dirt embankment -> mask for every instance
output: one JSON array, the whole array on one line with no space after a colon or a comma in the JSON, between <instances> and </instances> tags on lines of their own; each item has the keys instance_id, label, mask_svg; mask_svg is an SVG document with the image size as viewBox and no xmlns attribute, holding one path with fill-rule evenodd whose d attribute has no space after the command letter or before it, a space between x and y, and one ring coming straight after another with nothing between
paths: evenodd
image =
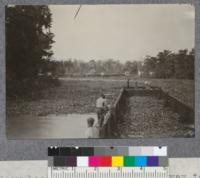
<instances>
[{"instance_id":1,"label":"dirt embankment","mask_svg":"<svg viewBox=\"0 0 200 178\"><path fill-rule=\"evenodd\" d=\"M169 108L164 106L164 100L155 98L156 97L142 96L133 96L128 99L127 104L127 109L123 117L123 119L121 123L119 123L119 127L118 129L121 134L120 135L125 138L130 137L130 138L135 137L190 137L194 135L194 126L190 127L180 122L180 116L176 113L175 113Z\"/></svg>"},{"instance_id":2,"label":"dirt embankment","mask_svg":"<svg viewBox=\"0 0 200 178\"><path fill-rule=\"evenodd\" d=\"M181 102L194 109L194 99L195 89L194 80L187 80L169 79L151 79L151 85L157 86L162 88L164 92L168 92L169 94L170 95L177 99Z\"/></svg>"}]
</instances>

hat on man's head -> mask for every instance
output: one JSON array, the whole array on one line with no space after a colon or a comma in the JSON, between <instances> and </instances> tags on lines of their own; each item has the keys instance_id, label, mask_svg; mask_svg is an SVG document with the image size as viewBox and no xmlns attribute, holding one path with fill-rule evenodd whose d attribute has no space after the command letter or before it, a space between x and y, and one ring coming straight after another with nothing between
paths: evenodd
<instances>
[{"instance_id":1,"label":"hat on man's head","mask_svg":"<svg viewBox=\"0 0 200 178\"><path fill-rule=\"evenodd\" d=\"M89 125L93 125L95 120L95 119L91 117L87 119L87 122Z\"/></svg>"},{"instance_id":2,"label":"hat on man's head","mask_svg":"<svg viewBox=\"0 0 200 178\"><path fill-rule=\"evenodd\" d=\"M103 92L101 95L102 98L105 98L105 96Z\"/></svg>"}]
</instances>

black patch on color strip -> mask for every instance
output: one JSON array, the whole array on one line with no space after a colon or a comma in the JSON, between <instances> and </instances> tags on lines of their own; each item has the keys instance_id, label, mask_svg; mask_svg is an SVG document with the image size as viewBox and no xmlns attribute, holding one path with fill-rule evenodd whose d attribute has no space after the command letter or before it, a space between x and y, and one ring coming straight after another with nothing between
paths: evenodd
<instances>
[{"instance_id":1,"label":"black patch on color strip","mask_svg":"<svg viewBox=\"0 0 200 178\"><path fill-rule=\"evenodd\" d=\"M59 156L71 156L71 152L72 148L68 147L60 147L59 150Z\"/></svg>"},{"instance_id":2,"label":"black patch on color strip","mask_svg":"<svg viewBox=\"0 0 200 178\"><path fill-rule=\"evenodd\" d=\"M72 149L71 147L71 156L81 156L81 148L77 148L73 147Z\"/></svg>"},{"instance_id":3,"label":"black patch on color strip","mask_svg":"<svg viewBox=\"0 0 200 178\"><path fill-rule=\"evenodd\" d=\"M55 156L53 160L53 166L58 167L64 167L65 165L65 157L59 156Z\"/></svg>"},{"instance_id":4,"label":"black patch on color strip","mask_svg":"<svg viewBox=\"0 0 200 178\"><path fill-rule=\"evenodd\" d=\"M94 154L94 148L92 147L83 147L79 148L73 147L60 147L59 150L59 156L93 156ZM56 154L55 156L57 156Z\"/></svg>"},{"instance_id":5,"label":"black patch on color strip","mask_svg":"<svg viewBox=\"0 0 200 178\"><path fill-rule=\"evenodd\" d=\"M48 147L48 156L59 156L59 148L57 147Z\"/></svg>"}]
</instances>

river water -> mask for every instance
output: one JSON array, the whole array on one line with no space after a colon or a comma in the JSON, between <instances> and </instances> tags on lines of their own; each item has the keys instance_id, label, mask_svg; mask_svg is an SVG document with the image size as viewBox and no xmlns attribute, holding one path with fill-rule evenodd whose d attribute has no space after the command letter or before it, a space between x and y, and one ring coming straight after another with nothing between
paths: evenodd
<instances>
[{"instance_id":1,"label":"river water","mask_svg":"<svg viewBox=\"0 0 200 178\"><path fill-rule=\"evenodd\" d=\"M8 120L7 123L7 137L10 139L33 139L48 138L52 139L61 138L86 138L85 133L85 132L87 128L87 118L92 117L95 119L95 123L97 122L97 118L96 113L89 113L85 114L52 114L45 116L39 117L21 116L17 118L13 118Z\"/></svg>"}]
</instances>

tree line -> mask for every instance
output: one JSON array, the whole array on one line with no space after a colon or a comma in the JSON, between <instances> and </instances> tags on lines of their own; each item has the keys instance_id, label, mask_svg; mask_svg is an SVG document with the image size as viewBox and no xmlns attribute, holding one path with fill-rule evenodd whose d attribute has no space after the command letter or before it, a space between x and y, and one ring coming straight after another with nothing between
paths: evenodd
<instances>
[{"instance_id":1,"label":"tree line","mask_svg":"<svg viewBox=\"0 0 200 178\"><path fill-rule=\"evenodd\" d=\"M89 62L85 62L81 60L71 59L59 61L52 61L51 65L53 70L52 70L54 74L62 76L97 76L102 74L105 76L115 76L124 75L126 71L131 75L142 77L162 78L165 79L169 78L184 79L194 79L194 57L195 59L194 48L190 51L184 49L177 52L172 52L168 50L163 50L165 51L160 52L155 56L147 56L141 61L127 61L123 63L118 60L111 59L103 60L90 60Z\"/></svg>"},{"instance_id":2,"label":"tree line","mask_svg":"<svg viewBox=\"0 0 200 178\"><path fill-rule=\"evenodd\" d=\"M164 51L158 53L157 56L147 56L145 57L143 65L141 69L143 73L143 75L148 77L163 78L168 78L187 79L194 79L194 70L195 52L193 48L190 52L186 49L182 50L179 50L179 51L175 53L168 50L164 50Z\"/></svg>"},{"instance_id":3,"label":"tree line","mask_svg":"<svg viewBox=\"0 0 200 178\"><path fill-rule=\"evenodd\" d=\"M66 60L58 61L54 60L50 62L50 68L52 72L53 75L62 76L75 76L96 76L100 75L107 76L115 76L124 75L125 71L129 71L130 74L137 75L138 71L138 63L140 62L134 61L127 61L126 63L122 63L118 60L111 59L103 60L91 60L87 62L80 60L73 59L70 59Z\"/></svg>"}]
</instances>

